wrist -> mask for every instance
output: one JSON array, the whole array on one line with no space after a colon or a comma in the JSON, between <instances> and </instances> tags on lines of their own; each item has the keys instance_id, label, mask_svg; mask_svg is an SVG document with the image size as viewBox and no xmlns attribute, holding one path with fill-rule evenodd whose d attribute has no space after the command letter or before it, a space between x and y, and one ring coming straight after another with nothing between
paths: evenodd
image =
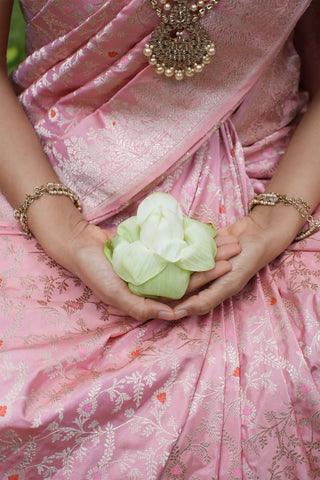
<instances>
[{"instance_id":1,"label":"wrist","mask_svg":"<svg viewBox=\"0 0 320 480\"><path fill-rule=\"evenodd\" d=\"M273 206L263 205L258 205L251 211L249 215L256 224L264 231L264 234L268 240L269 244L273 243L279 246L283 250L289 246L294 240L303 227L306 221L293 206L285 205L280 203Z\"/></svg>"},{"instance_id":2,"label":"wrist","mask_svg":"<svg viewBox=\"0 0 320 480\"><path fill-rule=\"evenodd\" d=\"M264 194L259 194L252 199L249 204L249 212L252 212L253 208L256 206L272 207L273 208L277 206L292 207L294 208L296 212L294 217L294 210L289 211L292 222L292 229L289 228L288 234L290 237L290 231L295 231L296 224L308 224L308 228L301 231L295 236L294 240L301 240L309 236L320 229L320 221L315 218L311 215L311 208L308 202L300 197L289 197L285 194L271 193L262 193ZM272 221L279 211L275 209L276 215L269 214L268 210L266 214ZM295 220L298 213L299 215L297 222ZM288 216L286 215L286 221Z\"/></svg>"},{"instance_id":3,"label":"wrist","mask_svg":"<svg viewBox=\"0 0 320 480\"><path fill-rule=\"evenodd\" d=\"M28 216L30 206L37 200L39 200L43 195L56 196L64 196L69 198L80 212L82 212L82 207L78 196L71 190L67 187L59 183L47 183L46 185L42 185L35 187L33 193L26 195L24 202L21 206L14 211L14 216L19 222L22 228L27 236L31 236L32 232L29 227Z\"/></svg>"},{"instance_id":4,"label":"wrist","mask_svg":"<svg viewBox=\"0 0 320 480\"><path fill-rule=\"evenodd\" d=\"M82 214L68 197L63 195L44 195L31 204L28 210L28 225L30 230L48 254L55 258L57 252L61 249L66 250L72 238L73 238L80 226L87 223Z\"/></svg>"}]
</instances>

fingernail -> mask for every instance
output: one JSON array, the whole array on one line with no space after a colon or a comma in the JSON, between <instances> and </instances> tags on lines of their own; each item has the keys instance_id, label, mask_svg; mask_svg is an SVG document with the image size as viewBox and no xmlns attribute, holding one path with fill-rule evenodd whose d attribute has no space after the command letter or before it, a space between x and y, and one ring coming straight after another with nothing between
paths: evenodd
<instances>
[{"instance_id":1,"label":"fingernail","mask_svg":"<svg viewBox=\"0 0 320 480\"><path fill-rule=\"evenodd\" d=\"M169 312L165 311L161 311L158 313L158 317L159 319L168 320L173 320L174 318L173 319L173 314Z\"/></svg>"},{"instance_id":2,"label":"fingernail","mask_svg":"<svg viewBox=\"0 0 320 480\"><path fill-rule=\"evenodd\" d=\"M189 313L185 310L179 310L175 312L175 319L180 319L187 316L188 314Z\"/></svg>"}]
</instances>

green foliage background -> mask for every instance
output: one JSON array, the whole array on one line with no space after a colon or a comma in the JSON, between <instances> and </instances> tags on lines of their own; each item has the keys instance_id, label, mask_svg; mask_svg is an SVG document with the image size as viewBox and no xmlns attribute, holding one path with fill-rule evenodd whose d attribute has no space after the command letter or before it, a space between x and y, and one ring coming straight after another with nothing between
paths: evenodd
<instances>
[{"instance_id":1,"label":"green foliage background","mask_svg":"<svg viewBox=\"0 0 320 480\"><path fill-rule=\"evenodd\" d=\"M14 0L14 3L12 15L10 32L8 45L7 56L7 68L9 73L24 59L25 55L25 22L22 15L18 1L19 0Z\"/></svg>"}]
</instances>

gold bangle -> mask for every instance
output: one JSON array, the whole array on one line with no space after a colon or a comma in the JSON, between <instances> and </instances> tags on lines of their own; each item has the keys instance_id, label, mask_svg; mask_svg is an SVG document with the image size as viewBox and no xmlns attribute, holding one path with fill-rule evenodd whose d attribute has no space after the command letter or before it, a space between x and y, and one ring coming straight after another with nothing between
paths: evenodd
<instances>
[{"instance_id":1,"label":"gold bangle","mask_svg":"<svg viewBox=\"0 0 320 480\"><path fill-rule=\"evenodd\" d=\"M45 194L54 195L63 195L69 197L80 212L82 212L82 206L79 198L80 197L67 187L61 184L47 183L46 185L42 185L35 188L33 194L27 194L24 202L22 206L14 210L14 216L19 222L23 230L29 238L33 235L29 228L28 223L27 211L31 204Z\"/></svg>"},{"instance_id":2,"label":"gold bangle","mask_svg":"<svg viewBox=\"0 0 320 480\"><path fill-rule=\"evenodd\" d=\"M320 230L320 221L314 218L311 214L311 209L309 205L306 201L301 198L290 198L283 194L273 193L267 193L259 194L251 200L248 207L250 213L256 205L261 205L274 206L278 203L282 203L287 206L293 206L300 214L306 221L309 225L309 229L299 232L294 241L301 240Z\"/></svg>"}]
</instances>

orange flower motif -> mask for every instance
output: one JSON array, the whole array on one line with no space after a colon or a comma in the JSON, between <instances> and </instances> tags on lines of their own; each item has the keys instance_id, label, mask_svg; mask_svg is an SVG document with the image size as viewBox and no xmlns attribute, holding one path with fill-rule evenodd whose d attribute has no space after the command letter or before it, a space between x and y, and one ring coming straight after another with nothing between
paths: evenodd
<instances>
[{"instance_id":1,"label":"orange flower motif","mask_svg":"<svg viewBox=\"0 0 320 480\"><path fill-rule=\"evenodd\" d=\"M69 300L68 305L75 308L79 307L79 303L78 302L70 301Z\"/></svg>"},{"instance_id":2,"label":"orange flower motif","mask_svg":"<svg viewBox=\"0 0 320 480\"><path fill-rule=\"evenodd\" d=\"M49 118L52 122L56 122L57 121L59 117L59 113L56 107L51 107L48 112L48 116Z\"/></svg>"},{"instance_id":3,"label":"orange flower motif","mask_svg":"<svg viewBox=\"0 0 320 480\"><path fill-rule=\"evenodd\" d=\"M163 404L165 404L167 398L166 393L167 392L162 392L157 395L157 399Z\"/></svg>"},{"instance_id":4,"label":"orange flower motif","mask_svg":"<svg viewBox=\"0 0 320 480\"><path fill-rule=\"evenodd\" d=\"M230 152L232 157L234 158L235 156L234 148L233 150L232 148Z\"/></svg>"},{"instance_id":5,"label":"orange flower motif","mask_svg":"<svg viewBox=\"0 0 320 480\"><path fill-rule=\"evenodd\" d=\"M3 417L6 415L7 411L7 406L1 406L0 404L0 416Z\"/></svg>"},{"instance_id":6,"label":"orange flower motif","mask_svg":"<svg viewBox=\"0 0 320 480\"><path fill-rule=\"evenodd\" d=\"M225 213L225 205L222 205L220 209L220 213L223 214Z\"/></svg>"},{"instance_id":7,"label":"orange flower motif","mask_svg":"<svg viewBox=\"0 0 320 480\"><path fill-rule=\"evenodd\" d=\"M233 376L238 377L240 377L240 370L239 366L237 367L236 368L233 373Z\"/></svg>"},{"instance_id":8,"label":"orange flower motif","mask_svg":"<svg viewBox=\"0 0 320 480\"><path fill-rule=\"evenodd\" d=\"M0 279L0 287L1 285L3 280L2 279L1 277Z\"/></svg>"},{"instance_id":9,"label":"orange flower motif","mask_svg":"<svg viewBox=\"0 0 320 480\"><path fill-rule=\"evenodd\" d=\"M140 355L140 350L136 350L131 352L131 356L136 357Z\"/></svg>"},{"instance_id":10,"label":"orange flower motif","mask_svg":"<svg viewBox=\"0 0 320 480\"><path fill-rule=\"evenodd\" d=\"M8 476L8 480L19 480L19 475L17 474L13 475Z\"/></svg>"},{"instance_id":11,"label":"orange flower motif","mask_svg":"<svg viewBox=\"0 0 320 480\"><path fill-rule=\"evenodd\" d=\"M113 120L113 126L117 125L116 124L115 120L114 122Z\"/></svg>"},{"instance_id":12,"label":"orange flower motif","mask_svg":"<svg viewBox=\"0 0 320 480\"><path fill-rule=\"evenodd\" d=\"M271 306L275 305L277 303L277 299L274 297L272 297L270 303Z\"/></svg>"},{"instance_id":13,"label":"orange flower motif","mask_svg":"<svg viewBox=\"0 0 320 480\"><path fill-rule=\"evenodd\" d=\"M109 57L112 58L116 57L118 54L118 52L114 51L109 51L108 54Z\"/></svg>"},{"instance_id":14,"label":"orange flower motif","mask_svg":"<svg viewBox=\"0 0 320 480\"><path fill-rule=\"evenodd\" d=\"M3 344L3 340L0 340L0 348L1 348Z\"/></svg>"}]
</instances>

